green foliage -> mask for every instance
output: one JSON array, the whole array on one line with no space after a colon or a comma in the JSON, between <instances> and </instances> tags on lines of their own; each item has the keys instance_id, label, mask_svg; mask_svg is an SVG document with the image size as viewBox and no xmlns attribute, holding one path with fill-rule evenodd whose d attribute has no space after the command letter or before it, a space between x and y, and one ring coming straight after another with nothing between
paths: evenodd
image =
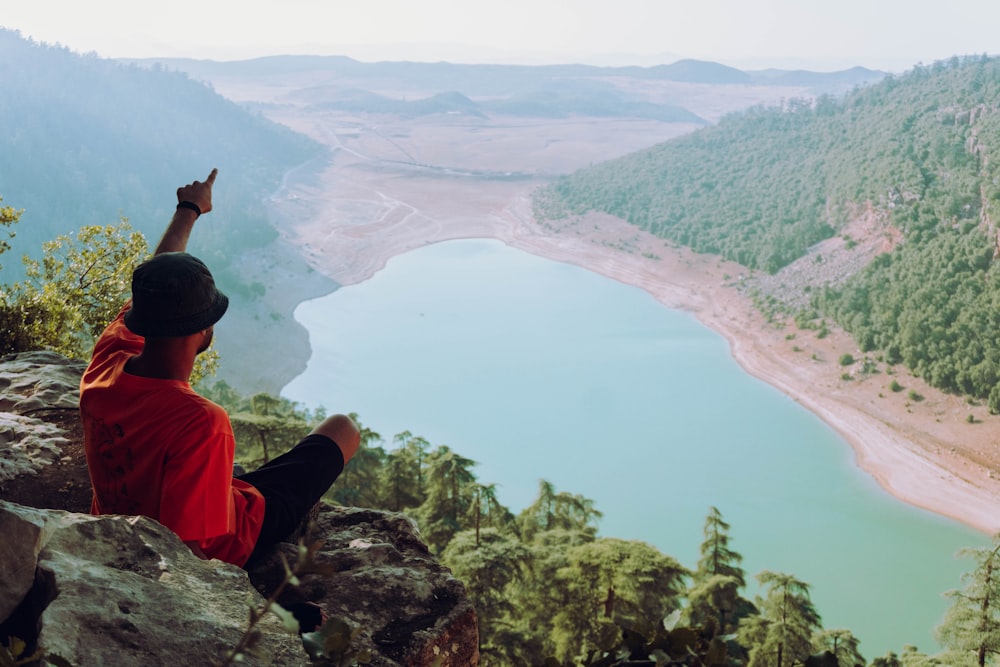
<instances>
[{"instance_id":1,"label":"green foliage","mask_svg":"<svg viewBox=\"0 0 1000 667\"><path fill-rule=\"evenodd\" d=\"M813 654L828 652L836 659L838 665L845 667L863 666L867 664L864 658L859 651L859 641L849 629L833 629L831 630L824 630L814 635L813 640Z\"/></svg>"},{"instance_id":2,"label":"green foliage","mask_svg":"<svg viewBox=\"0 0 1000 667\"><path fill-rule=\"evenodd\" d=\"M495 528L485 528L478 532L471 530L464 530L456 534L442 553L441 560L465 585L468 593L475 606L479 620L480 644L481 654L494 657L501 664L514 664L519 663L504 644L505 630L505 619L517 618L518 610L513 597L508 594L515 584L522 584L528 575L528 569L531 558L531 549L512 534L503 532Z\"/></svg>"},{"instance_id":3,"label":"green foliage","mask_svg":"<svg viewBox=\"0 0 1000 667\"><path fill-rule=\"evenodd\" d=\"M591 649L579 659L563 662L553 657L545 661L544 667L567 665L590 667L609 667L631 665L659 665L675 667L687 666L708 667L723 667L729 664L726 644L718 637L713 638L700 628L676 625L680 614L674 613L657 623L646 623L654 629L651 634L640 633L622 624L617 624L617 639L612 632L602 646Z\"/></svg>"},{"instance_id":4,"label":"green foliage","mask_svg":"<svg viewBox=\"0 0 1000 667\"><path fill-rule=\"evenodd\" d=\"M0 307L0 329L3 333L1 351L5 353L48 348L71 358L88 359L97 336L116 316L130 294L131 271L148 250L145 239L123 218L117 226L84 226L73 236L62 236L43 244L44 256L41 261L25 258L26 279L3 292Z\"/></svg>"},{"instance_id":5,"label":"green foliage","mask_svg":"<svg viewBox=\"0 0 1000 667\"><path fill-rule=\"evenodd\" d=\"M742 596L741 592L745 586L745 573L741 565L743 556L729 547L729 524L723 520L721 512L716 507L711 507L705 521L704 530L704 539L700 546L700 557L687 592L688 603L685 612L685 617L692 626L704 627L710 638L734 634L743 619L758 612L753 604Z\"/></svg>"},{"instance_id":6,"label":"green foliage","mask_svg":"<svg viewBox=\"0 0 1000 667\"><path fill-rule=\"evenodd\" d=\"M638 629L645 634L655 631L656 627L643 627L644 619L660 619L680 608L680 596L687 571L672 558L662 554L648 544L611 538L600 538L568 549L565 565L556 572L556 580L565 593L563 604L554 610L552 637L554 641L557 657L563 660L579 656L581 648L600 646L610 637L618 636L617 624Z\"/></svg>"},{"instance_id":7,"label":"green foliage","mask_svg":"<svg viewBox=\"0 0 1000 667\"><path fill-rule=\"evenodd\" d=\"M0 226L5 227L10 227L18 222L24 210L16 210L9 206L0 206ZM6 238L0 235L0 255L11 249L9 240L15 236L15 231L6 231ZM0 204L4 198L0 197ZM2 264L0 264L0 269L2 269Z\"/></svg>"},{"instance_id":8,"label":"green foliage","mask_svg":"<svg viewBox=\"0 0 1000 667\"><path fill-rule=\"evenodd\" d=\"M738 637L741 643L749 648L748 667L789 667L794 664L802 662L812 654L812 637L820 627L820 617L809 597L809 585L789 575L765 570L756 576L766 595L755 602L761 615L751 617L739 627Z\"/></svg>"},{"instance_id":9,"label":"green foliage","mask_svg":"<svg viewBox=\"0 0 1000 667\"><path fill-rule=\"evenodd\" d=\"M462 529L464 517L468 516L473 498L472 489L475 478L471 471L476 462L461 456L446 446L440 446L429 455L427 470L427 493L425 501L413 512L421 527L421 534L429 546L437 553L441 552L456 533Z\"/></svg>"},{"instance_id":10,"label":"green foliage","mask_svg":"<svg viewBox=\"0 0 1000 667\"><path fill-rule=\"evenodd\" d=\"M329 500L342 505L358 507L380 507L382 497L381 474L386 456L386 450L376 443L381 442L381 436L363 424L357 414L351 412L349 416L359 428L361 435L361 442L350 463L341 474L336 483L325 496Z\"/></svg>"},{"instance_id":11,"label":"green foliage","mask_svg":"<svg viewBox=\"0 0 1000 667\"><path fill-rule=\"evenodd\" d=\"M851 365L855 362L855 358L850 353L846 353L841 355L839 359L839 364L842 366L847 366Z\"/></svg>"},{"instance_id":12,"label":"green foliage","mask_svg":"<svg viewBox=\"0 0 1000 667\"><path fill-rule=\"evenodd\" d=\"M897 393L903 390L905 388L894 378L890 383L889 387L892 392Z\"/></svg>"},{"instance_id":13,"label":"green foliage","mask_svg":"<svg viewBox=\"0 0 1000 667\"><path fill-rule=\"evenodd\" d=\"M816 242L840 234L848 250L859 241L842 230L862 209L885 219L904 241L838 286L812 285L812 310L832 318L856 339L864 352L881 349L888 364L902 363L937 388L989 400L993 412L1000 410L1000 342L994 334L1000 326L1000 276L996 256L1000 195L1000 58L970 57L938 62L854 91L841 99L791 100L776 108L757 108L721 119L718 125L576 173L554 183L538 195L538 209L574 213L596 210L616 215L648 231L701 252L718 254L752 268L773 272L799 258ZM823 325L819 338L830 333Z\"/></svg>"},{"instance_id":14,"label":"green foliage","mask_svg":"<svg viewBox=\"0 0 1000 667\"><path fill-rule=\"evenodd\" d=\"M557 530L580 531L589 535L595 535L597 530L597 521L602 515L594 506L593 501L582 496L563 492L556 492L554 485L542 479L539 486L539 495L533 504L523 510L518 517L519 529L524 540L531 541L538 532Z\"/></svg>"},{"instance_id":15,"label":"green foliage","mask_svg":"<svg viewBox=\"0 0 1000 667\"><path fill-rule=\"evenodd\" d=\"M236 441L236 462L252 469L291 449L316 425L326 417L324 410L313 411L303 408L296 403L287 399L260 393L249 396L243 396L224 381L211 382L203 381L195 386L200 394L222 406L229 414Z\"/></svg>"},{"instance_id":16,"label":"green foliage","mask_svg":"<svg viewBox=\"0 0 1000 667\"><path fill-rule=\"evenodd\" d=\"M960 555L972 559L975 564L974 570L962 576L963 588L945 593L952 603L938 631L938 640L958 657L962 657L971 664L984 665L994 663L1000 654L1000 536L995 536L993 547L987 547L961 550Z\"/></svg>"}]
</instances>

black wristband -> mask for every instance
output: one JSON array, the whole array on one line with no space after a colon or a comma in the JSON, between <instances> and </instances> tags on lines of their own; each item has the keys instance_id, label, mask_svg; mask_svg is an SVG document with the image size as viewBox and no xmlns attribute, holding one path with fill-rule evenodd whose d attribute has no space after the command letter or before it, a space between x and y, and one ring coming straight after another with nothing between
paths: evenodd
<instances>
[{"instance_id":1,"label":"black wristband","mask_svg":"<svg viewBox=\"0 0 1000 667\"><path fill-rule=\"evenodd\" d=\"M199 206L193 202L189 201L182 201L177 204L177 209L188 209L195 212L196 216L200 216L202 212Z\"/></svg>"}]
</instances>

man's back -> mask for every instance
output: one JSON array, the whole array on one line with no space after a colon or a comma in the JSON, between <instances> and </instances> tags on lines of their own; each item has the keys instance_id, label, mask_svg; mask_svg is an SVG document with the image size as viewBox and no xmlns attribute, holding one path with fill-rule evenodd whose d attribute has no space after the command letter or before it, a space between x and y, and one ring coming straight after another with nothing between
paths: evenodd
<instances>
[{"instance_id":1,"label":"man's back","mask_svg":"<svg viewBox=\"0 0 1000 667\"><path fill-rule=\"evenodd\" d=\"M142 350L144 339L127 330L120 315L104 332L95 347L93 358L82 379L80 405L84 428L87 459L94 491L93 514L141 514L154 518L176 532L185 541L202 543L207 554L237 563L250 554L257 532L245 525L247 505L263 501L253 488L231 479L235 444L229 419L222 408L194 392L186 381L143 377L125 372L126 362Z\"/></svg>"}]
</instances>

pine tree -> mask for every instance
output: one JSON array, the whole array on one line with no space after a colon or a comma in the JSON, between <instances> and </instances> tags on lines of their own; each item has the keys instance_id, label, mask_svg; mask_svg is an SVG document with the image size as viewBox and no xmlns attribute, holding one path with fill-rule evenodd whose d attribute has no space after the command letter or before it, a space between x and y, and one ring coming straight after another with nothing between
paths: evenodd
<instances>
[{"instance_id":1,"label":"pine tree","mask_svg":"<svg viewBox=\"0 0 1000 667\"><path fill-rule=\"evenodd\" d=\"M594 649L607 649L617 643L624 627L646 636L653 634L666 616L679 608L683 581L690 573L676 561L645 542L612 538L599 538L591 542L573 547L567 551L567 564L557 572L556 581L567 592L563 604L552 610L554 614L552 635L558 658L565 661L585 654Z\"/></svg>"},{"instance_id":2,"label":"pine tree","mask_svg":"<svg viewBox=\"0 0 1000 667\"><path fill-rule=\"evenodd\" d=\"M526 574L531 551L513 533L504 533L494 528L484 528L477 534L470 529L455 534L441 555L441 562L452 570L453 574L463 582L477 612L482 663L496 665L529 664L520 650L530 640L527 629L520 630L517 622L522 616L509 589L514 582L521 582Z\"/></svg>"},{"instance_id":3,"label":"pine tree","mask_svg":"<svg viewBox=\"0 0 1000 667\"><path fill-rule=\"evenodd\" d=\"M983 667L1000 653L1000 555L1000 534L994 538L994 547L962 549L958 555L973 558L976 564L974 569L962 576L964 588L950 591L946 594L953 601L938 631L938 637L943 645L960 655L974 656L976 665Z\"/></svg>"},{"instance_id":4,"label":"pine tree","mask_svg":"<svg viewBox=\"0 0 1000 667\"><path fill-rule=\"evenodd\" d=\"M757 605L761 611L760 615L748 618L741 624L738 636L741 644L749 650L750 659L747 667L789 667L797 662L802 663L812 652L811 638L820 627L820 617L809 597L809 585L789 575L765 570L755 577L767 593L763 599L758 598Z\"/></svg>"},{"instance_id":5,"label":"pine tree","mask_svg":"<svg viewBox=\"0 0 1000 667\"><path fill-rule=\"evenodd\" d=\"M813 649L815 653L829 652L837 660L839 667L863 667L867 664L865 658L858 652L859 640L847 629L823 630L813 637Z\"/></svg>"},{"instance_id":6,"label":"pine tree","mask_svg":"<svg viewBox=\"0 0 1000 667\"><path fill-rule=\"evenodd\" d=\"M704 540L700 547L700 556L688 594L689 603L686 611L687 619L692 626L713 628L712 636L728 635L734 632L740 619L755 612L752 603L741 596L740 591L745 587L745 573L741 566L743 556L729 547L729 533L730 525L723 520L721 512L713 506L706 517L704 529Z\"/></svg>"},{"instance_id":7,"label":"pine tree","mask_svg":"<svg viewBox=\"0 0 1000 667\"><path fill-rule=\"evenodd\" d=\"M468 515L472 499L471 487L476 481L471 469L477 462L461 456L446 446L439 446L429 457L427 477L427 498L414 513L420 526L421 533L427 543L436 553L440 553L456 533L463 529L462 519Z\"/></svg>"},{"instance_id":8,"label":"pine tree","mask_svg":"<svg viewBox=\"0 0 1000 667\"><path fill-rule=\"evenodd\" d=\"M518 519L522 539L526 542L530 542L538 532L555 530L584 531L592 536L596 534L598 520L603 514L594 507L594 501L578 494L571 494L567 492L556 492L554 485L546 480L541 480L539 488L539 494L534 503L520 513Z\"/></svg>"}]
</instances>

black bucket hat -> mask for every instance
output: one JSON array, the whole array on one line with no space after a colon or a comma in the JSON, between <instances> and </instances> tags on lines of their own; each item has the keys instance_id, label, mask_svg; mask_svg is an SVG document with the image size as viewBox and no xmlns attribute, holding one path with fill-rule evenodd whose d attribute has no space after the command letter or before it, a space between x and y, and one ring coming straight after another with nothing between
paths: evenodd
<instances>
[{"instance_id":1,"label":"black bucket hat","mask_svg":"<svg viewBox=\"0 0 1000 667\"><path fill-rule=\"evenodd\" d=\"M184 252L160 253L138 266L132 274L132 307L125 313L124 323L134 333L147 338L184 337L208 328L221 319L228 307L228 297L217 289L211 273L202 261Z\"/></svg>"}]
</instances>

